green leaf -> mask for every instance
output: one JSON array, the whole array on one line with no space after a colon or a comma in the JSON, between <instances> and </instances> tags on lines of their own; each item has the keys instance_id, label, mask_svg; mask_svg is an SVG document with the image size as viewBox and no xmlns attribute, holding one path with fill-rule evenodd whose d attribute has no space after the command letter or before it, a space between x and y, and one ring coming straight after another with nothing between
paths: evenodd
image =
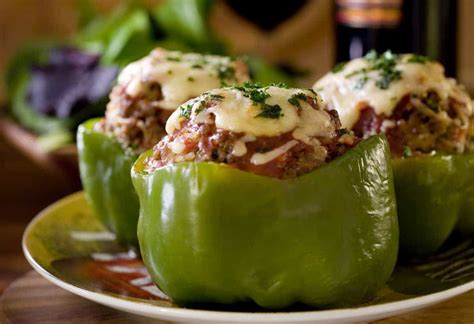
<instances>
[{"instance_id":1,"label":"green leaf","mask_svg":"<svg viewBox=\"0 0 474 324\"><path fill-rule=\"evenodd\" d=\"M96 9L92 3L91 0L76 0L79 13L79 25L81 28L88 25L90 23L98 16L98 13Z\"/></svg>"},{"instance_id":2,"label":"green leaf","mask_svg":"<svg viewBox=\"0 0 474 324\"><path fill-rule=\"evenodd\" d=\"M225 53L225 48L222 42L217 39L211 31L208 25L208 16L214 1L210 0L168 0L154 10L154 17L158 25L168 37L176 39L186 44L194 50L201 52L208 52L218 54Z\"/></svg>"},{"instance_id":3,"label":"green leaf","mask_svg":"<svg viewBox=\"0 0 474 324\"><path fill-rule=\"evenodd\" d=\"M287 74L276 67L269 64L265 62L262 58L254 56L246 56L242 58L249 65L250 73L252 80L262 85L269 85L277 83L282 83L286 84L290 86L294 85L295 81L292 77Z\"/></svg>"},{"instance_id":4,"label":"green leaf","mask_svg":"<svg viewBox=\"0 0 474 324\"><path fill-rule=\"evenodd\" d=\"M115 10L111 15L98 17L85 28L74 40L74 44L81 49L102 54L102 62L106 64L114 64L125 65L135 60L148 54L156 45L152 23L148 11L142 6L131 2Z\"/></svg>"},{"instance_id":5,"label":"green leaf","mask_svg":"<svg viewBox=\"0 0 474 324\"><path fill-rule=\"evenodd\" d=\"M102 61L107 64L117 63L123 65L129 63L134 60L146 55L155 47L155 43L152 37L152 30L148 14L145 10L138 9L131 12L110 36L109 42L107 47L103 54Z\"/></svg>"},{"instance_id":6,"label":"green leaf","mask_svg":"<svg viewBox=\"0 0 474 324\"><path fill-rule=\"evenodd\" d=\"M74 136L70 131L66 130L57 130L59 131L52 132L38 137L37 142L38 145L43 151L48 152L53 151L57 149L66 145L74 142Z\"/></svg>"}]
</instances>

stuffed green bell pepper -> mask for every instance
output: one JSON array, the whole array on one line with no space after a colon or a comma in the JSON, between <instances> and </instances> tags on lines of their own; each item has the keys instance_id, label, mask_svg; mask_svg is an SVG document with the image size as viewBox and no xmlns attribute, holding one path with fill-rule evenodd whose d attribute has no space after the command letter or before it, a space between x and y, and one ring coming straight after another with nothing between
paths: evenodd
<instances>
[{"instance_id":1,"label":"stuffed green bell pepper","mask_svg":"<svg viewBox=\"0 0 474 324\"><path fill-rule=\"evenodd\" d=\"M233 304L254 303L264 308L277 309L299 303L314 307L327 307L356 304L370 299L389 278L396 262L398 247L398 228L389 149L384 135L376 136L361 142L351 133L341 129L337 113L326 111L320 98L311 90L291 89L280 86L263 87L247 83L241 87L230 87L212 90L184 104L172 114L166 125L167 135L151 150L141 155L132 168L132 179L140 200L140 214L138 236L143 260L154 282L178 304L191 305L201 303Z\"/></svg>"},{"instance_id":2,"label":"stuffed green bell pepper","mask_svg":"<svg viewBox=\"0 0 474 324\"><path fill-rule=\"evenodd\" d=\"M472 102L463 87L445 76L442 65L426 57L413 54L396 55L389 52L381 54L371 52L364 57L340 64L320 80L314 86L328 103L330 109L336 109L341 117L342 125L354 131L357 136L366 137L376 133L386 133L391 149L400 228L400 246L403 253L409 256L430 254L439 249L456 227L467 234L474 233L473 175L474 171L473 156L470 150Z\"/></svg>"},{"instance_id":3,"label":"stuffed green bell pepper","mask_svg":"<svg viewBox=\"0 0 474 324\"><path fill-rule=\"evenodd\" d=\"M112 91L104 119L87 121L79 128L77 137L81 177L85 192L98 217L108 229L115 233L119 242L132 247L137 246L136 228L139 208L138 199L130 179L130 169L138 154L150 148L162 138L166 121L175 108L188 99L196 96L207 90L218 87L221 83L238 84L248 80L246 65L240 61L225 57L168 51L159 48L152 51L150 55L125 67L119 76L118 83Z\"/></svg>"}]
</instances>

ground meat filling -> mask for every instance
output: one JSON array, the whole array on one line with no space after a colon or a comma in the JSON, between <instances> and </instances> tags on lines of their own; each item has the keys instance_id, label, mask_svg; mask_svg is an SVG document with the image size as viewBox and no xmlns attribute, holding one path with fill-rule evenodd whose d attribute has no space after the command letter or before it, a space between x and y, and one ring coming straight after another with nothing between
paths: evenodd
<instances>
[{"instance_id":1,"label":"ground meat filling","mask_svg":"<svg viewBox=\"0 0 474 324\"><path fill-rule=\"evenodd\" d=\"M104 120L98 125L99 129L104 131L114 137L127 148L131 148L135 153L140 153L152 147L166 134L164 128L169 117L173 111L161 109L154 103L160 99L159 85L150 88L150 90L137 97L131 97L125 93L125 87L118 85L112 91L110 97L111 100L108 106Z\"/></svg>"},{"instance_id":2,"label":"ground meat filling","mask_svg":"<svg viewBox=\"0 0 474 324\"><path fill-rule=\"evenodd\" d=\"M315 83L314 88L328 104L328 108L338 110L341 120L342 126L353 130L356 135L365 138L377 133L385 133L388 138L393 156L397 158L415 155L433 154L437 152L448 154L461 154L474 148L471 138L474 134L473 118L473 106L470 98L464 87L445 75L443 65L426 57L414 54L395 54L389 51L382 53L371 51L364 57L339 64L329 73Z\"/></svg>"},{"instance_id":3,"label":"ground meat filling","mask_svg":"<svg viewBox=\"0 0 474 324\"><path fill-rule=\"evenodd\" d=\"M314 137L314 144L309 144L295 139L291 131L270 137L264 136L252 136L247 134L217 128L214 122L200 123L193 123L188 120L183 120L179 128L167 136L154 147L153 154L146 160L146 171L151 172L166 165L186 161L207 161L227 164L232 167L259 175L281 178L293 178L307 173L336 158L358 143L358 139L348 132L340 129L340 124L336 111L329 113L330 119L337 130L332 137ZM261 164L255 162L256 154L270 154L277 152L270 161ZM308 98L307 103L316 109L316 103L312 98ZM218 103L211 101L206 104L210 107ZM211 113L211 119L216 118ZM241 146L246 145L243 151Z\"/></svg>"},{"instance_id":4,"label":"ground meat filling","mask_svg":"<svg viewBox=\"0 0 474 324\"><path fill-rule=\"evenodd\" d=\"M198 54L185 54L178 52L172 52L161 49L155 49L149 56L131 64L124 69L119 77L119 81L110 94L110 101L107 107L104 120L96 126L97 130L103 131L117 139L125 149L131 149L135 154L139 154L153 147L166 134L165 127L168 118L179 105L204 91L218 87L223 83L238 84L248 80L248 74L247 67L243 62L224 57L202 55Z\"/></svg>"},{"instance_id":5,"label":"ground meat filling","mask_svg":"<svg viewBox=\"0 0 474 324\"><path fill-rule=\"evenodd\" d=\"M470 152L474 151L474 116L471 116L470 121L467 137L467 145L466 150ZM474 106L474 101L473 104Z\"/></svg>"},{"instance_id":6,"label":"ground meat filling","mask_svg":"<svg viewBox=\"0 0 474 324\"><path fill-rule=\"evenodd\" d=\"M452 154L458 154L464 152L469 143L468 135L470 118L466 103L460 102L450 96L447 100L442 100L436 92L430 91L425 96L413 95L407 95L398 102L391 116L376 115L374 109L363 102L360 107L360 116L353 128L354 132L357 136L366 137L375 133L383 132L387 135L393 155L399 157L410 155L428 154L437 151Z\"/></svg>"}]
</instances>

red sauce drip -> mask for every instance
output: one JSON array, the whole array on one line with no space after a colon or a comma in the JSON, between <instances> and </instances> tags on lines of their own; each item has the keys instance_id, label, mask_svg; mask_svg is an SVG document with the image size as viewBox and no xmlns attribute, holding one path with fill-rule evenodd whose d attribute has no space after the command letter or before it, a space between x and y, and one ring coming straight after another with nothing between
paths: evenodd
<instances>
[{"instance_id":1,"label":"red sauce drip","mask_svg":"<svg viewBox=\"0 0 474 324\"><path fill-rule=\"evenodd\" d=\"M361 137L367 134L379 133L381 125L383 120L383 116L380 116L376 114L373 108L365 104L364 103L364 107L360 111L360 115L358 120L354 126L353 130L356 136Z\"/></svg>"}]
</instances>

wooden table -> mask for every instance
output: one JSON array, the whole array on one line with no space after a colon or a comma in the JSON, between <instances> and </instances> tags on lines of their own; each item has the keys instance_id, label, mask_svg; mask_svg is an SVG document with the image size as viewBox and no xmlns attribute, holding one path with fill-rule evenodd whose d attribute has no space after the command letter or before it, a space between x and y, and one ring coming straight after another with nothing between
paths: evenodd
<instances>
[{"instance_id":1,"label":"wooden table","mask_svg":"<svg viewBox=\"0 0 474 324\"><path fill-rule=\"evenodd\" d=\"M40 210L61 197L66 195L70 192L59 179L52 180L49 174L32 162L25 156L15 149L0 134L0 235L0 294L11 281L31 269L24 258L21 249L21 236L27 224Z\"/></svg>"}]
</instances>

